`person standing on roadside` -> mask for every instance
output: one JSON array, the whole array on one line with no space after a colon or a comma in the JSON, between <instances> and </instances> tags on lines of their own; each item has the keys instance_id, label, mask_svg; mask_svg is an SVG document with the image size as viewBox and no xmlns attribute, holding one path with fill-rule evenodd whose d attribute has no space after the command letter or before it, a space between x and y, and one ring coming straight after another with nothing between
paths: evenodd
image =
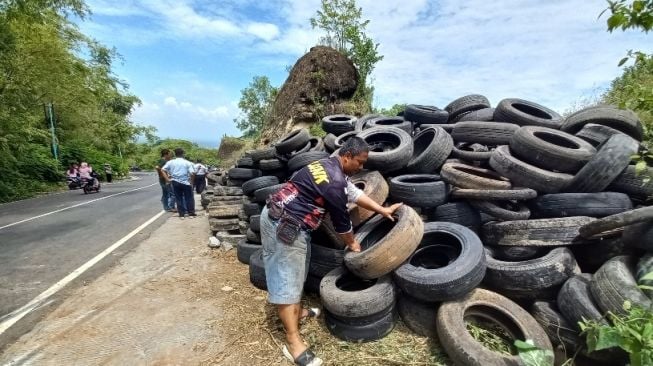
<instances>
[{"instance_id":1,"label":"person standing on roadside","mask_svg":"<svg viewBox=\"0 0 653 366\"><path fill-rule=\"evenodd\" d=\"M177 203L177 208L180 218L183 219L187 213L190 218L197 216L195 212L195 205L193 193L193 186L195 178L194 164L184 158L184 150L178 147L175 151L175 159L170 160L162 167L162 171L165 173L166 181L171 182Z\"/></svg>"},{"instance_id":2,"label":"person standing on roadside","mask_svg":"<svg viewBox=\"0 0 653 366\"><path fill-rule=\"evenodd\" d=\"M105 163L104 166L104 170L106 177L107 184L112 182L112 169L110 164L109 163Z\"/></svg>"},{"instance_id":3,"label":"person standing on roadside","mask_svg":"<svg viewBox=\"0 0 653 366\"><path fill-rule=\"evenodd\" d=\"M168 182L167 177L161 169L172 157L172 155L169 149L162 149L160 153L160 159L158 163L155 167L159 177L159 181L162 191L162 196L161 200L164 210L168 212L178 212L175 208L175 198L173 190L172 185Z\"/></svg>"},{"instance_id":4,"label":"person standing on roadside","mask_svg":"<svg viewBox=\"0 0 653 366\"><path fill-rule=\"evenodd\" d=\"M350 250L357 252L361 250L360 244L353 235L353 229L347 206L350 201L365 209L373 211L393 221L392 214L401 206L401 202L388 207L380 206L349 181L348 177L361 170L368 157L369 146L362 138L352 137L346 141L336 156L313 162L298 171L290 179L280 190L269 197L260 217L260 224L264 263L269 302L277 305L278 313L286 331L286 343L283 348L283 355L297 365L320 366L323 361L312 352L299 334L299 322L302 318L319 316L319 309L302 309L300 303L304 284L310 259L310 233L319 227L324 214L328 210L334 227Z\"/></svg>"},{"instance_id":5,"label":"person standing on roadside","mask_svg":"<svg viewBox=\"0 0 653 366\"><path fill-rule=\"evenodd\" d=\"M208 170L206 166L203 164L201 159L197 159L194 167L196 172L195 177L195 189L197 194L201 194L204 189L205 189L206 185L206 175Z\"/></svg>"}]
</instances>

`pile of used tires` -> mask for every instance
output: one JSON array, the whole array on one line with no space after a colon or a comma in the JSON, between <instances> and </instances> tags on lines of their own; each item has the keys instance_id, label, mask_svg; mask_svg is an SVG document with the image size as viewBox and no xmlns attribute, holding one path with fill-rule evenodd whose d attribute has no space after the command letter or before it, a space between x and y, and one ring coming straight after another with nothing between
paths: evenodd
<instances>
[{"instance_id":1,"label":"pile of used tires","mask_svg":"<svg viewBox=\"0 0 653 366\"><path fill-rule=\"evenodd\" d=\"M364 249L358 253L345 251L327 216L312 238L310 268L304 289L321 295L327 328L340 339L366 341L382 338L392 330L399 315L408 328L421 335L437 337L448 355L459 365L518 364L517 358L490 351L471 336L465 325L468 320L495 323L513 338L532 339L539 348L552 349L552 344L593 364L624 365L626 356L617 350L587 353L579 334L580 319L603 321L605 312L622 313L624 300L645 307L651 306L651 294L639 290L637 280L653 269L653 209L650 205L653 183L636 174L630 157L638 151L643 126L634 113L607 106L590 107L564 118L542 105L519 99L504 99L493 109L485 96L471 95L457 99L443 109L409 104L401 116L327 116L321 123L328 135L322 139L309 136L307 130L295 130L271 147L247 152L228 173L223 184L243 189L242 213L248 218L247 237L238 243L238 260L249 264L251 281L257 288L266 289L258 229L259 214L267 196L278 189L290 174L313 161L331 155L351 136L360 136L371 146L366 169L351 179L378 203L404 202L393 222L351 205L350 210L356 236Z\"/></svg>"}]
</instances>

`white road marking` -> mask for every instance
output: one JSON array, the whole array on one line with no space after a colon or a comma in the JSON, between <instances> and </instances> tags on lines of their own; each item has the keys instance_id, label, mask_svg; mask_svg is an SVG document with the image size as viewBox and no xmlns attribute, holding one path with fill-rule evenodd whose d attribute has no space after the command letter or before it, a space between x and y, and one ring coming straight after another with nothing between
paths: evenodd
<instances>
[{"instance_id":1,"label":"white road marking","mask_svg":"<svg viewBox=\"0 0 653 366\"><path fill-rule=\"evenodd\" d=\"M28 303L20 308L5 316L6 319L0 323L0 335L2 334L14 324L26 315L41 305L39 304L60 290L83 273L130 239L164 214L163 210L157 214L109 247L53 285Z\"/></svg>"},{"instance_id":2,"label":"white road marking","mask_svg":"<svg viewBox=\"0 0 653 366\"><path fill-rule=\"evenodd\" d=\"M13 226L26 222L31 221L43 217L56 213L70 209L88 204L116 196L126 193L135 191L151 187L159 183L154 183L149 185L129 190L113 194L99 198L88 201L83 202L78 204L53 211L29 218L5 225L0 227L0 230Z\"/></svg>"}]
</instances>

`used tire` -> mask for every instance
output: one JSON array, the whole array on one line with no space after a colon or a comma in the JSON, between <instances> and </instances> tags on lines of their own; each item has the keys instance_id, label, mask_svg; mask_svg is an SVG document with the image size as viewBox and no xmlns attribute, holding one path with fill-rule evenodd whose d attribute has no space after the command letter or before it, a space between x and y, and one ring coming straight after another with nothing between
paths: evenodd
<instances>
[{"instance_id":1,"label":"used tire","mask_svg":"<svg viewBox=\"0 0 653 366\"><path fill-rule=\"evenodd\" d=\"M566 354L573 354L584 342L580 337L578 333L570 323L560 312L553 302L537 301L531 306L531 313L534 318L541 326L554 344L563 345Z\"/></svg>"},{"instance_id":2,"label":"used tire","mask_svg":"<svg viewBox=\"0 0 653 366\"><path fill-rule=\"evenodd\" d=\"M338 137L333 134L327 134L323 139L323 144L324 142L325 149L328 153L332 153L336 150L335 146L335 142L337 138Z\"/></svg>"},{"instance_id":3,"label":"used tire","mask_svg":"<svg viewBox=\"0 0 653 366\"><path fill-rule=\"evenodd\" d=\"M468 113L482 109L490 108L490 102L485 96L476 94L470 94L472 95L467 95L454 100L446 106L445 106L444 110L449 113L449 120L455 121L457 117L463 114Z\"/></svg>"},{"instance_id":4,"label":"used tire","mask_svg":"<svg viewBox=\"0 0 653 366\"><path fill-rule=\"evenodd\" d=\"M469 200L470 204L481 212L490 215L495 219L504 221L519 220L527 220L530 216L530 211L526 205L520 202L512 201L493 201L473 200Z\"/></svg>"},{"instance_id":5,"label":"used tire","mask_svg":"<svg viewBox=\"0 0 653 366\"><path fill-rule=\"evenodd\" d=\"M436 323L438 335L443 348L456 365L477 366L504 365L518 365L523 364L518 356L500 354L487 348L473 337L466 328L466 321L476 318L492 322L501 326L509 335L513 339L531 339L539 349L552 351L552 346L547 335L535 319L517 304L506 298L493 292L481 289L477 289L457 301L443 303L438 310Z\"/></svg>"},{"instance_id":6,"label":"used tire","mask_svg":"<svg viewBox=\"0 0 653 366\"><path fill-rule=\"evenodd\" d=\"M253 253L259 250L262 248L261 244L248 242L246 240L242 240L238 242L236 249L238 261L244 264L249 264L250 259Z\"/></svg>"},{"instance_id":7,"label":"used tire","mask_svg":"<svg viewBox=\"0 0 653 366\"><path fill-rule=\"evenodd\" d=\"M279 184L271 186L262 188L261 188L255 191L254 194L255 198L255 202L261 203L265 203L269 195L275 193L285 185L283 184Z\"/></svg>"},{"instance_id":8,"label":"used tire","mask_svg":"<svg viewBox=\"0 0 653 366\"><path fill-rule=\"evenodd\" d=\"M420 131L413 139L413 154L406 167L407 171L413 173L422 173L427 174L432 173L439 169L451 153L453 146L453 140L449 134L439 127L429 128Z\"/></svg>"},{"instance_id":9,"label":"used tire","mask_svg":"<svg viewBox=\"0 0 653 366\"><path fill-rule=\"evenodd\" d=\"M242 205L236 204L237 205L213 206L208 208L208 214L210 218L217 218L221 219L226 218L238 217L242 210Z\"/></svg>"},{"instance_id":10,"label":"used tire","mask_svg":"<svg viewBox=\"0 0 653 366\"><path fill-rule=\"evenodd\" d=\"M276 152L275 148L273 147L267 147L269 148L257 149L259 150L254 150L250 153L251 157L254 162L258 162L264 159L270 159L275 158Z\"/></svg>"},{"instance_id":11,"label":"used tire","mask_svg":"<svg viewBox=\"0 0 653 366\"><path fill-rule=\"evenodd\" d=\"M631 304L646 308L651 308L651 300L637 287L637 283L633 275L635 270L636 258L632 256L618 256L607 261L594 275L591 282L590 287L593 298L602 312L611 312L622 315L626 313L623 307L625 301L629 301Z\"/></svg>"},{"instance_id":12,"label":"used tire","mask_svg":"<svg viewBox=\"0 0 653 366\"><path fill-rule=\"evenodd\" d=\"M653 299L653 290L649 287L653 287L653 280L648 279L644 279L645 276L653 272L653 253L648 253L639 260L636 267L635 277L638 285L641 286L648 286L648 288L643 288L642 291L651 299Z\"/></svg>"},{"instance_id":13,"label":"used tire","mask_svg":"<svg viewBox=\"0 0 653 366\"><path fill-rule=\"evenodd\" d=\"M442 179L454 186L462 188L477 189L510 189L512 185L509 180L490 170L464 164L454 163L445 163L442 168L441 173Z\"/></svg>"},{"instance_id":14,"label":"used tire","mask_svg":"<svg viewBox=\"0 0 653 366\"><path fill-rule=\"evenodd\" d=\"M246 238L248 242L254 243L261 244L261 238L260 233L254 231L250 228L248 228L246 232Z\"/></svg>"},{"instance_id":15,"label":"used tire","mask_svg":"<svg viewBox=\"0 0 653 366\"><path fill-rule=\"evenodd\" d=\"M575 175L573 179L565 189L570 192L599 192L605 190L628 166L632 155L637 153L639 146L637 142L628 136L621 134L611 136L603 145L598 148L598 152Z\"/></svg>"},{"instance_id":16,"label":"used tire","mask_svg":"<svg viewBox=\"0 0 653 366\"><path fill-rule=\"evenodd\" d=\"M576 258L582 272L587 273L594 273L608 260L616 256L632 254L633 250L626 245L621 237L613 237L611 238L603 238L589 241L585 244L578 245L574 245L570 247Z\"/></svg>"},{"instance_id":17,"label":"used tire","mask_svg":"<svg viewBox=\"0 0 653 366\"><path fill-rule=\"evenodd\" d=\"M233 168L228 171L228 175L230 179L238 179L247 180L262 176L261 175L261 171L257 169L239 168Z\"/></svg>"},{"instance_id":18,"label":"used tire","mask_svg":"<svg viewBox=\"0 0 653 366\"><path fill-rule=\"evenodd\" d=\"M288 161L287 165L289 172L294 172L300 169L313 162L324 158L328 158L329 154L323 151L309 151L307 152L301 153L294 156Z\"/></svg>"},{"instance_id":19,"label":"used tire","mask_svg":"<svg viewBox=\"0 0 653 366\"><path fill-rule=\"evenodd\" d=\"M481 218L479 212L466 202L461 201L459 202L452 202L438 206L435 210L429 217L429 221L440 221L457 223L470 229L475 232L479 231L481 224Z\"/></svg>"},{"instance_id":20,"label":"used tire","mask_svg":"<svg viewBox=\"0 0 653 366\"><path fill-rule=\"evenodd\" d=\"M404 203L413 207L436 207L447 202L448 196L448 190L447 186L438 175L418 174L404 175L395 177L390 180L390 195L395 201Z\"/></svg>"},{"instance_id":21,"label":"used tire","mask_svg":"<svg viewBox=\"0 0 653 366\"><path fill-rule=\"evenodd\" d=\"M518 158L524 161L546 170L554 170L565 173L577 173L596 153L596 149L589 143L579 138L559 130L535 126L524 126L516 131L509 142L510 144L510 151Z\"/></svg>"},{"instance_id":22,"label":"used tire","mask_svg":"<svg viewBox=\"0 0 653 366\"><path fill-rule=\"evenodd\" d=\"M483 225L482 232L482 237L484 244L489 245L522 246L561 246L587 243L579 237L579 228L584 225L595 220L594 218L578 216L574 217L544 219L511 221L499 222L490 222Z\"/></svg>"},{"instance_id":23,"label":"used tire","mask_svg":"<svg viewBox=\"0 0 653 366\"><path fill-rule=\"evenodd\" d=\"M432 303L424 302L403 293L399 298L397 304L399 314L404 324L412 331L418 335L437 339L436 319L438 304Z\"/></svg>"},{"instance_id":24,"label":"used tire","mask_svg":"<svg viewBox=\"0 0 653 366\"><path fill-rule=\"evenodd\" d=\"M264 176L256 178L246 181L242 186L242 190L245 195L252 195L256 190L274 185L279 184L279 178L272 176Z\"/></svg>"},{"instance_id":25,"label":"used tire","mask_svg":"<svg viewBox=\"0 0 653 366\"><path fill-rule=\"evenodd\" d=\"M358 132L352 131L343 134L337 137L335 141L334 146L336 151L342 147L346 141L353 137L357 136Z\"/></svg>"},{"instance_id":26,"label":"used tire","mask_svg":"<svg viewBox=\"0 0 653 366\"><path fill-rule=\"evenodd\" d=\"M642 124L636 114L630 110L622 110L607 106L600 106L598 107L590 107L574 113L566 118L565 122L561 125L561 130L574 134L580 131L586 125L590 123L607 126L623 132L624 133L641 142L643 134Z\"/></svg>"},{"instance_id":27,"label":"used tire","mask_svg":"<svg viewBox=\"0 0 653 366\"><path fill-rule=\"evenodd\" d=\"M554 111L548 108L533 102L515 98L510 98L501 100L495 109L493 121L514 123L523 126L530 125L547 127L559 130L563 123L564 118Z\"/></svg>"},{"instance_id":28,"label":"used tire","mask_svg":"<svg viewBox=\"0 0 653 366\"><path fill-rule=\"evenodd\" d=\"M347 132L354 130L354 126L357 120L355 116L342 114L338 114L336 115L331 115L327 116L322 119L322 128L325 132L333 134L336 136L338 136Z\"/></svg>"},{"instance_id":29,"label":"used tire","mask_svg":"<svg viewBox=\"0 0 653 366\"><path fill-rule=\"evenodd\" d=\"M474 143L472 144L466 143L455 144L452 150L451 156L455 158L470 162L488 162L492 154L488 147L480 144Z\"/></svg>"},{"instance_id":30,"label":"used tire","mask_svg":"<svg viewBox=\"0 0 653 366\"><path fill-rule=\"evenodd\" d=\"M618 231L622 230L626 226L643 222L648 222L653 221L653 206L648 206L623 212L592 221L582 226L579 230L580 235L586 238L609 235L618 230Z\"/></svg>"},{"instance_id":31,"label":"used tire","mask_svg":"<svg viewBox=\"0 0 653 366\"><path fill-rule=\"evenodd\" d=\"M236 165L237 167L242 168L254 168L254 162L252 158L250 157L241 157L241 158L237 160Z\"/></svg>"},{"instance_id":32,"label":"used tire","mask_svg":"<svg viewBox=\"0 0 653 366\"><path fill-rule=\"evenodd\" d=\"M618 192L627 193L633 200L642 201L653 200L653 178L649 181L644 181L648 177L653 177L653 167L649 167L642 174L637 174L635 167L635 165L629 165L607 188L607 190Z\"/></svg>"},{"instance_id":33,"label":"used tire","mask_svg":"<svg viewBox=\"0 0 653 366\"><path fill-rule=\"evenodd\" d=\"M485 274L486 266L482 243L476 234L467 228L454 223L438 222L432 222L424 224L424 235L417 250L408 259L405 263L395 270L394 275L395 283L407 294L424 302L436 302L452 300L461 297L472 290L482 281Z\"/></svg>"},{"instance_id":34,"label":"used tire","mask_svg":"<svg viewBox=\"0 0 653 366\"><path fill-rule=\"evenodd\" d=\"M398 318L397 313L393 307L392 311L383 314L383 317L368 323L358 325L354 325L336 318L332 316L329 312L325 312L325 324L330 333L343 340L357 343L377 340L381 339L390 333L394 327Z\"/></svg>"},{"instance_id":35,"label":"used tire","mask_svg":"<svg viewBox=\"0 0 653 366\"><path fill-rule=\"evenodd\" d=\"M613 135L623 133L620 131L607 126L596 124L590 123L585 125L582 129L575 134L575 136L581 138L596 147L604 143L607 139Z\"/></svg>"},{"instance_id":36,"label":"used tire","mask_svg":"<svg viewBox=\"0 0 653 366\"><path fill-rule=\"evenodd\" d=\"M520 129L519 125L510 123L469 121L470 122L460 122L456 123L451 135L456 142L469 142L495 146L508 144L516 131Z\"/></svg>"},{"instance_id":37,"label":"used tire","mask_svg":"<svg viewBox=\"0 0 653 366\"><path fill-rule=\"evenodd\" d=\"M261 290L267 291L267 286L263 258L262 254L263 250L258 248L250 257L249 262L249 274L250 282L257 288Z\"/></svg>"},{"instance_id":38,"label":"used tire","mask_svg":"<svg viewBox=\"0 0 653 366\"><path fill-rule=\"evenodd\" d=\"M276 158L272 158L274 159L265 159L258 162L259 169L265 172L265 175L270 175L269 171L274 171L282 169L285 167L285 163L280 160Z\"/></svg>"},{"instance_id":39,"label":"used tire","mask_svg":"<svg viewBox=\"0 0 653 366\"><path fill-rule=\"evenodd\" d=\"M244 203L243 206L243 210L245 215L251 217L251 216L260 214L262 210L262 207L257 203Z\"/></svg>"},{"instance_id":40,"label":"used tire","mask_svg":"<svg viewBox=\"0 0 653 366\"><path fill-rule=\"evenodd\" d=\"M515 188L507 190L477 189L467 189L455 188L450 193L451 197L479 200L488 200L492 201L501 200L529 200L537 197L537 193L535 190L528 188Z\"/></svg>"},{"instance_id":41,"label":"used tire","mask_svg":"<svg viewBox=\"0 0 653 366\"><path fill-rule=\"evenodd\" d=\"M545 254L545 252L548 252L548 249L541 247L536 247L507 246L494 246L492 247L488 247L492 252L495 258L505 261L526 261Z\"/></svg>"},{"instance_id":42,"label":"used tire","mask_svg":"<svg viewBox=\"0 0 653 366\"><path fill-rule=\"evenodd\" d=\"M354 131L359 132L365 129L367 121L378 117L382 117L382 115L380 114L367 114L357 119L356 123L354 125Z\"/></svg>"},{"instance_id":43,"label":"used tire","mask_svg":"<svg viewBox=\"0 0 653 366\"><path fill-rule=\"evenodd\" d=\"M380 116L367 121L366 128L379 127L394 127L403 130L409 134L411 134L413 129L412 123L406 120L402 117L394 117Z\"/></svg>"},{"instance_id":44,"label":"used tire","mask_svg":"<svg viewBox=\"0 0 653 366\"><path fill-rule=\"evenodd\" d=\"M360 189L370 198L381 206L386 200L389 193L389 187L383 176L377 171L367 171L358 173L350 178L351 182ZM355 228L359 226L373 216L375 212L363 208L354 204L349 204L349 213L352 224Z\"/></svg>"},{"instance_id":45,"label":"used tire","mask_svg":"<svg viewBox=\"0 0 653 366\"><path fill-rule=\"evenodd\" d=\"M417 125L426 124L444 124L448 123L449 113L446 111L433 106L417 105L407 105L404 112L404 119L413 122Z\"/></svg>"},{"instance_id":46,"label":"used tire","mask_svg":"<svg viewBox=\"0 0 653 366\"><path fill-rule=\"evenodd\" d=\"M417 247L422 238L424 225L418 214L406 204L395 210L396 220L392 222L378 215L362 226L355 235L362 248L361 252L346 252L345 257L345 265L357 276L367 279L378 278L389 273L396 268L410 256Z\"/></svg>"},{"instance_id":47,"label":"used tire","mask_svg":"<svg viewBox=\"0 0 653 366\"><path fill-rule=\"evenodd\" d=\"M412 138L407 132L393 127L383 128L378 127L365 130L359 133L358 137L362 138L370 147L370 149L365 167L370 170L378 170L382 173L395 171L404 168L411 159L413 152Z\"/></svg>"},{"instance_id":48,"label":"used tire","mask_svg":"<svg viewBox=\"0 0 653 366\"><path fill-rule=\"evenodd\" d=\"M323 277L331 271L337 268L342 267L344 259L344 250L331 248L313 243L311 243L311 249L309 269L309 274L321 278Z\"/></svg>"},{"instance_id":49,"label":"used tire","mask_svg":"<svg viewBox=\"0 0 653 366\"><path fill-rule=\"evenodd\" d=\"M493 151L489 162L490 166L500 174L508 178L516 185L534 189L539 192L550 193L556 193L566 188L570 183L574 177L570 174L553 172L533 166L514 157L507 146L500 146Z\"/></svg>"},{"instance_id":50,"label":"used tire","mask_svg":"<svg viewBox=\"0 0 653 366\"><path fill-rule=\"evenodd\" d=\"M309 133L307 129L300 129L293 131L283 137L275 144L275 148L278 154L287 154L299 149L305 146L309 141L310 137Z\"/></svg>"},{"instance_id":51,"label":"used tire","mask_svg":"<svg viewBox=\"0 0 653 366\"><path fill-rule=\"evenodd\" d=\"M602 217L630 210L632 209L632 203L627 195L621 193L609 192L601 192L599 193L563 193L542 195L528 202L532 214L531 218L548 218L578 216Z\"/></svg>"},{"instance_id":52,"label":"used tire","mask_svg":"<svg viewBox=\"0 0 653 366\"><path fill-rule=\"evenodd\" d=\"M254 215L251 215L249 218L250 229L251 229L256 232L260 232L260 215L258 214Z\"/></svg>"},{"instance_id":53,"label":"used tire","mask_svg":"<svg viewBox=\"0 0 653 366\"><path fill-rule=\"evenodd\" d=\"M581 274L570 277L564 284L560 290L557 297L557 303L558 307L572 326L578 332L582 331L578 322L589 320L595 321L603 325L608 325L608 322L603 318L602 314L593 300L590 289L590 285L592 278L592 274Z\"/></svg>"},{"instance_id":54,"label":"used tire","mask_svg":"<svg viewBox=\"0 0 653 366\"><path fill-rule=\"evenodd\" d=\"M493 117L495 109L493 108L484 108L478 110L467 113L459 116L456 122L473 121L484 121L489 122L493 121Z\"/></svg>"},{"instance_id":55,"label":"used tire","mask_svg":"<svg viewBox=\"0 0 653 366\"><path fill-rule=\"evenodd\" d=\"M650 221L646 221L635 224L625 226L621 237L624 243L632 247L640 248L653 253L653 220Z\"/></svg>"}]
</instances>

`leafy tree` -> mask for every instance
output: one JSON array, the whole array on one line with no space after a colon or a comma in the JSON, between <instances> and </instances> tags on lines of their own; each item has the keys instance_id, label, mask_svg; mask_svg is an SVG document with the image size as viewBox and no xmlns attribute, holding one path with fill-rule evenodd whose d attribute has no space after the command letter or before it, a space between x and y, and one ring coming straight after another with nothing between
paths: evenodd
<instances>
[{"instance_id":1,"label":"leafy tree","mask_svg":"<svg viewBox=\"0 0 653 366\"><path fill-rule=\"evenodd\" d=\"M265 124L268 117L271 112L274 101L278 93L278 88L272 86L267 76L255 76L247 88L241 90L241 96L238 105L242 112L240 116L234 120L238 128L244 132L244 137L258 137Z\"/></svg>"},{"instance_id":2,"label":"leafy tree","mask_svg":"<svg viewBox=\"0 0 653 366\"><path fill-rule=\"evenodd\" d=\"M405 104L395 104L389 108L379 108L374 110L375 113L381 114L387 116L395 116L399 113L404 111L407 104L403 103Z\"/></svg>"},{"instance_id":3,"label":"leafy tree","mask_svg":"<svg viewBox=\"0 0 653 366\"><path fill-rule=\"evenodd\" d=\"M370 110L373 96L373 87L368 84L369 78L377 62L384 58L378 53L378 44L366 35L365 30L370 21L362 19L362 8L357 7L355 0L321 0L321 9L317 11L315 17L309 18L312 28L319 28L326 32L321 42L338 50L350 58L358 70L359 74L358 86L355 97L366 101Z\"/></svg>"}]
</instances>

